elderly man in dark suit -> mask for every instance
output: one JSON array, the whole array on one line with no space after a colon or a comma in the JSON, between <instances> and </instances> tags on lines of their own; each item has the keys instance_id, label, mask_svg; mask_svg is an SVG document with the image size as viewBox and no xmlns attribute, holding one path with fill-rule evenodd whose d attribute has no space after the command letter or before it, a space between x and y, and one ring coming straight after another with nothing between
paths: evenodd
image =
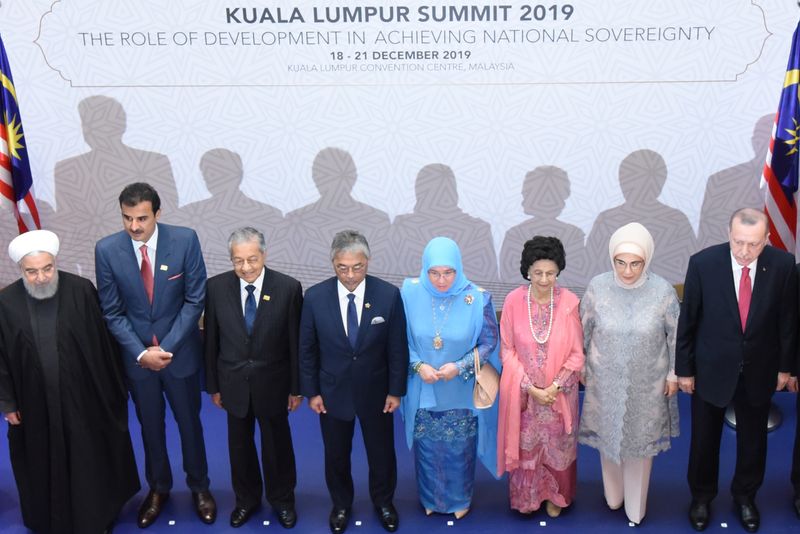
<instances>
[{"instance_id":1,"label":"elderly man in dark suit","mask_svg":"<svg viewBox=\"0 0 800 534\"><path fill-rule=\"evenodd\" d=\"M202 343L198 322L203 309L206 285L206 272L197 234L189 228L158 223L160 212L160 198L153 187L145 183L134 183L125 187L119 197L124 230L101 239L95 246L95 265L99 299L108 328L119 344L131 394L141 426L145 455L145 473L150 490L139 510L137 521L139 527L146 528L156 520L169 496L172 485L172 474L166 445L165 422L165 396L169 403L180 433L184 469L196 511L203 523L214 523L216 516L216 504L209 490L208 470L202 425L200 420L202 361Z\"/></svg>"},{"instance_id":2,"label":"elderly man in dark suit","mask_svg":"<svg viewBox=\"0 0 800 534\"><path fill-rule=\"evenodd\" d=\"M208 280L205 316L205 353L207 373L207 389L214 403L227 411L231 475L236 501L230 520L231 527L240 527L261 504L262 480L254 437L255 421L259 423L264 487L267 499L284 528L292 528L296 523L295 501L296 469L288 413L295 410L301 401L298 391L298 332L302 302L302 287L296 279L265 267L267 253L264 235L254 228L247 227L234 230L227 242L233 269Z\"/></svg>"},{"instance_id":3,"label":"elderly man in dark suit","mask_svg":"<svg viewBox=\"0 0 800 534\"><path fill-rule=\"evenodd\" d=\"M302 311L300 331L300 391L309 398L309 406L319 415L325 450L325 477L334 506L328 520L333 534L343 533L347 526L354 495L350 460L355 419L359 419L367 454L370 496L384 528L391 533L397 529L399 520L392 501L397 479L392 415L406 391L408 360L405 314L399 291L395 286L367 274L370 251L366 239L358 232L348 230L336 233L331 248L331 259L336 276L307 289Z\"/></svg>"},{"instance_id":4,"label":"elderly man in dark suit","mask_svg":"<svg viewBox=\"0 0 800 534\"><path fill-rule=\"evenodd\" d=\"M796 515L800 520L800 395L796 395L796 421L794 442L790 478L794 491L793 502L793 507ZM800 385L798 382L798 373L800 373L800 350L793 374L787 384L787 390L797 394L800 389ZM800 262L796 266L798 274L798 286L800 286Z\"/></svg>"},{"instance_id":5,"label":"elderly man in dark suit","mask_svg":"<svg viewBox=\"0 0 800 534\"><path fill-rule=\"evenodd\" d=\"M689 513L690 523L696 531L704 530L709 522L710 502L717 494L720 440L725 407L732 402L736 413L737 431L737 459L731 489L740 522L749 533L757 531L761 522L754 498L764 479L767 445L767 421L772 394L786 385L795 362L797 335L797 277L793 256L767 245L769 235L767 216L759 210L745 208L734 212L729 225L729 243L712 246L692 256L689 263L677 333L676 366L680 390L692 395L692 427L688 476L692 497Z\"/></svg>"}]
</instances>

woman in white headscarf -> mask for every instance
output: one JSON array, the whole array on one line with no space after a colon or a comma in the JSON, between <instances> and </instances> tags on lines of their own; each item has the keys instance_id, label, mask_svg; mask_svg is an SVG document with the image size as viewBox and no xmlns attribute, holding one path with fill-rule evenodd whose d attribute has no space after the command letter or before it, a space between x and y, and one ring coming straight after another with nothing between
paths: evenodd
<instances>
[{"instance_id":1,"label":"woman in white headscarf","mask_svg":"<svg viewBox=\"0 0 800 534\"><path fill-rule=\"evenodd\" d=\"M624 504L627 518L638 525L644 517L653 456L670 448L670 438L678 436L677 379L674 372L676 331L680 306L674 289L665 279L647 270L653 258L654 244L651 234L640 223L630 223L618 229L611 237L609 247L612 270L594 277L589 284L580 306L586 356L584 400L578 441L599 450L605 497L609 508L618 509Z\"/></svg>"}]
</instances>

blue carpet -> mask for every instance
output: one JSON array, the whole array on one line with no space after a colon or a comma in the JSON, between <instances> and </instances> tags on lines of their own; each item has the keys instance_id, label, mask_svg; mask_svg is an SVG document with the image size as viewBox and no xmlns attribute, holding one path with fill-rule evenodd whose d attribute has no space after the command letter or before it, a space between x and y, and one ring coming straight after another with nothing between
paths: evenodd
<instances>
[{"instance_id":1,"label":"blue carpet","mask_svg":"<svg viewBox=\"0 0 800 534\"><path fill-rule=\"evenodd\" d=\"M395 433L399 470L395 503L401 517L400 532L480 533L507 530L531 532L583 532L616 533L629 529L624 511L608 511L603 498L598 454L585 446L579 449L577 496L572 506L556 519L549 519L542 510L526 518L509 509L506 480L496 481L479 465L472 511L464 519L455 521L452 516L435 515L426 517L417 500L412 456L402 441L401 420L397 416ZM168 418L168 439L172 455L175 486L165 511L148 533L186 534L198 532L284 532L266 503L243 528L234 531L227 524L234 501L230 482L224 413L212 405L204 395L203 416L212 488L219 506L219 516L215 525L203 525L193 514L190 493L183 483L179 444L175 423ZM672 449L656 458L652 475L647 515L637 530L649 532L693 532L686 517L690 497L686 481L689 432L689 401L680 393L681 437L674 441ZM297 508L299 520L293 532L328 534L327 519L330 503L324 481L322 445L317 417L304 404L291 418L298 469ZM766 480L756 499L762 516L762 533L800 532L800 524L791 507L792 490L789 478L795 422L794 394L778 393L774 400L784 415L784 424L769 435L769 453ZM729 488L734 464L735 434L727 427L724 431L720 475L720 494L712 504L712 522L706 532L743 532L733 511ZM357 430L353 456L356 498L348 534L384 533L368 497L366 460L360 434ZM21 523L16 489L8 460L7 440L0 440L0 531L11 534L28 532ZM145 489L123 508L114 532L118 534L141 532L135 525L136 512ZM133 440L142 479L143 458L139 426L131 405L130 414Z\"/></svg>"}]
</instances>

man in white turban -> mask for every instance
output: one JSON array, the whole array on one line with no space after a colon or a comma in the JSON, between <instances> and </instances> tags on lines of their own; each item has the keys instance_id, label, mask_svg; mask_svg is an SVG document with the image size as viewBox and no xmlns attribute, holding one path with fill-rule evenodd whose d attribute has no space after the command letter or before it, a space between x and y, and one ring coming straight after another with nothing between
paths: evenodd
<instances>
[{"instance_id":1,"label":"man in white turban","mask_svg":"<svg viewBox=\"0 0 800 534\"><path fill-rule=\"evenodd\" d=\"M9 245L9 256L21 269L21 279L0 291L0 409L9 425L8 434L11 462L19 494L23 523L31 530L42 533L109 533L121 507L140 487L128 429L127 398L116 349L103 320L95 289L89 280L56 269L59 239L52 231L36 230L18 236Z\"/></svg>"}]
</instances>

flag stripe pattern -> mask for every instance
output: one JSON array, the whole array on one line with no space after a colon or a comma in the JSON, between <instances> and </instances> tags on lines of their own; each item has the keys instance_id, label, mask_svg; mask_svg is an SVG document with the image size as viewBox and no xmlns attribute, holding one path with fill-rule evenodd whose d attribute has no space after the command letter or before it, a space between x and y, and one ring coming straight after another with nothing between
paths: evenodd
<instances>
[{"instance_id":1,"label":"flag stripe pattern","mask_svg":"<svg viewBox=\"0 0 800 534\"><path fill-rule=\"evenodd\" d=\"M800 23L794 33L786 73L773 128L772 135L762 176L762 186L766 184L765 208L769 221L770 240L772 245L792 253L796 253L797 231L798 152L800 146L798 142L800 131L800 106L798 100L798 84L800 80L800 47L798 43Z\"/></svg>"},{"instance_id":2,"label":"flag stripe pattern","mask_svg":"<svg viewBox=\"0 0 800 534\"><path fill-rule=\"evenodd\" d=\"M0 36L0 207L14 214L20 233L35 229L41 228L40 220L33 193L33 181L28 156L27 145L22 126L16 91L2 38Z\"/></svg>"}]
</instances>

